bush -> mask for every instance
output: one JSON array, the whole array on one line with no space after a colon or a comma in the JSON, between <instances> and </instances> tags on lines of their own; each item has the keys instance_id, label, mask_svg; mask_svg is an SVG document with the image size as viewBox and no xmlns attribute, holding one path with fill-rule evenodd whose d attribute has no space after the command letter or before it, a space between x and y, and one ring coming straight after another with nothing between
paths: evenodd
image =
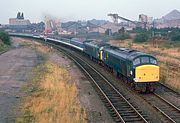
<instances>
[{"instance_id":1,"label":"bush","mask_svg":"<svg viewBox=\"0 0 180 123\"><path fill-rule=\"evenodd\" d=\"M134 40L136 42L146 42L149 38L149 34L147 33L139 33L141 34L137 34Z\"/></svg>"},{"instance_id":2,"label":"bush","mask_svg":"<svg viewBox=\"0 0 180 123\"><path fill-rule=\"evenodd\" d=\"M11 45L10 36L9 37L8 33L4 32L0 32L0 38L4 44L9 45Z\"/></svg>"},{"instance_id":3,"label":"bush","mask_svg":"<svg viewBox=\"0 0 180 123\"><path fill-rule=\"evenodd\" d=\"M5 43L0 42L0 52L5 51L3 50L7 49L7 45L3 44Z\"/></svg>"},{"instance_id":4,"label":"bush","mask_svg":"<svg viewBox=\"0 0 180 123\"><path fill-rule=\"evenodd\" d=\"M177 32L173 31L172 33L171 31L169 38L170 36L170 40L175 41L180 41L180 32Z\"/></svg>"},{"instance_id":5,"label":"bush","mask_svg":"<svg viewBox=\"0 0 180 123\"><path fill-rule=\"evenodd\" d=\"M131 38L130 37L130 35L126 33L114 33L113 35L113 39L116 40L123 40Z\"/></svg>"}]
</instances>

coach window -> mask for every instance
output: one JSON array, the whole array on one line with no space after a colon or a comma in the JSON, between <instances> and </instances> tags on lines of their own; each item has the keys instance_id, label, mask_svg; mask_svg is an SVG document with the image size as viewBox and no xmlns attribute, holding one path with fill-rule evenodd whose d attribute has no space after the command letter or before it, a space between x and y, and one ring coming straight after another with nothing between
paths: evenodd
<instances>
[{"instance_id":1,"label":"coach window","mask_svg":"<svg viewBox=\"0 0 180 123\"><path fill-rule=\"evenodd\" d=\"M133 62L133 64L134 66L140 64L140 58L136 58Z\"/></svg>"}]
</instances>

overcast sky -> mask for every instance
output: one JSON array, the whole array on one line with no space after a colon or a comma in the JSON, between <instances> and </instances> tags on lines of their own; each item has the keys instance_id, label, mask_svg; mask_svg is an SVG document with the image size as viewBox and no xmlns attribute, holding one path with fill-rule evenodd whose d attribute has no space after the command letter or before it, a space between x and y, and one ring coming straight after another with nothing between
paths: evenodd
<instances>
[{"instance_id":1,"label":"overcast sky","mask_svg":"<svg viewBox=\"0 0 180 123\"><path fill-rule=\"evenodd\" d=\"M138 20L138 15L142 13L146 14L155 18L159 18L174 9L180 10L180 0L0 0L0 23L2 24L6 24L8 23L8 19L11 18L16 17L17 11L24 12L24 14L26 19L30 19L31 22L37 22L43 20L43 17L48 14L48 15L52 15L58 18L63 21L74 20L86 20L95 18L96 19L101 19L112 20L106 15L109 13L117 13L121 16L134 20Z\"/></svg>"}]
</instances>

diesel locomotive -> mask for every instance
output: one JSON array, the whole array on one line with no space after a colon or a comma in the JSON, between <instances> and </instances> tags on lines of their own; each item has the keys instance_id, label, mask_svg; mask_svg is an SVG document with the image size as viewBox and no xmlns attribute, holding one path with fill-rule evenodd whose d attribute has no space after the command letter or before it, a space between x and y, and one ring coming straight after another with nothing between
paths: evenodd
<instances>
[{"instance_id":1,"label":"diesel locomotive","mask_svg":"<svg viewBox=\"0 0 180 123\"><path fill-rule=\"evenodd\" d=\"M158 82L159 80L159 67L157 63L157 59L154 56L144 53L135 50L131 50L126 48L122 48L94 42L85 42L84 45L84 52L92 59L94 59L98 61L109 68L109 69L119 77L123 79L124 81L128 83L138 91L143 92L153 92L154 90L154 83Z\"/></svg>"}]
</instances>

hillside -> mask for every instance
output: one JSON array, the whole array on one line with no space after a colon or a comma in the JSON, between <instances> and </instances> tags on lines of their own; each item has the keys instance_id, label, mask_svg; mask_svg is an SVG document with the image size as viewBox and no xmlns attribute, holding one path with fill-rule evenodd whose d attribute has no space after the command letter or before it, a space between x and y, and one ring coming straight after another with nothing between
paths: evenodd
<instances>
[{"instance_id":1,"label":"hillside","mask_svg":"<svg viewBox=\"0 0 180 123\"><path fill-rule=\"evenodd\" d=\"M164 20L176 20L180 19L180 12L178 10L174 10L162 17Z\"/></svg>"}]
</instances>

